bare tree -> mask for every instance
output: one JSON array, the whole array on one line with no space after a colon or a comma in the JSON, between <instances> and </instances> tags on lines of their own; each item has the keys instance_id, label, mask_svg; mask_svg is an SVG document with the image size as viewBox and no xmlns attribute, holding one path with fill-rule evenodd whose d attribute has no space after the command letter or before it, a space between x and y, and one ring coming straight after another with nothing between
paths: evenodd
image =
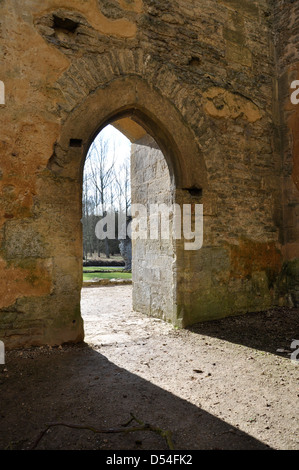
<instances>
[{"instance_id":1,"label":"bare tree","mask_svg":"<svg viewBox=\"0 0 299 470\"><path fill-rule=\"evenodd\" d=\"M95 203L98 210L103 217L107 214L107 208L109 204L109 198L111 198L111 193L110 189L114 179L115 156L114 153L112 161L108 157L108 150L109 152L108 142L99 136L96 142L94 141L89 151L90 157L89 161L91 173L90 176L91 183L94 187ZM107 258L110 258L109 242L108 238L105 238L105 254Z\"/></svg>"},{"instance_id":2,"label":"bare tree","mask_svg":"<svg viewBox=\"0 0 299 470\"><path fill-rule=\"evenodd\" d=\"M84 172L83 177L83 185L82 208L82 212L83 234L83 256L86 261L88 257L88 253L92 253L94 248L93 239L91 219L91 216L93 212L93 207L94 205L88 189L90 184L90 175L86 172Z\"/></svg>"},{"instance_id":3,"label":"bare tree","mask_svg":"<svg viewBox=\"0 0 299 470\"><path fill-rule=\"evenodd\" d=\"M95 140L91 146L86 159L84 171L82 205L83 237L83 251L85 259L89 253L97 252L99 256L104 251L108 259L111 253L119 252L119 240L98 240L95 235L95 227L98 221L103 217L111 210L115 213L120 213L126 217L128 215L131 202L130 179L130 158L118 155L119 159L123 158L122 164L116 164L115 139L107 140L100 134ZM115 216L116 227L119 219Z\"/></svg>"},{"instance_id":4,"label":"bare tree","mask_svg":"<svg viewBox=\"0 0 299 470\"><path fill-rule=\"evenodd\" d=\"M130 160L127 158L118 169L115 169L115 199L117 200L118 204L117 210L124 211L126 216L128 215L131 204L131 195L130 172Z\"/></svg>"},{"instance_id":5,"label":"bare tree","mask_svg":"<svg viewBox=\"0 0 299 470\"><path fill-rule=\"evenodd\" d=\"M118 210L124 213L124 219L126 222L126 230L131 220L129 216L129 211L131 204L131 198L130 175L130 160L126 159L120 167L118 172L116 173L115 180L116 190L119 207ZM131 271L132 259L132 247L131 238L127 235L125 239L120 240L119 248L125 262L125 271Z\"/></svg>"}]
</instances>

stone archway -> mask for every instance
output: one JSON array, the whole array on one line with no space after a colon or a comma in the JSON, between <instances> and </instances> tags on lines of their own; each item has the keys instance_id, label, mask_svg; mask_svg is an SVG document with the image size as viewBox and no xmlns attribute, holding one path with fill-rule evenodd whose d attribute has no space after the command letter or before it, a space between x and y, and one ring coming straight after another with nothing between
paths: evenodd
<instances>
[{"instance_id":1,"label":"stone archway","mask_svg":"<svg viewBox=\"0 0 299 470\"><path fill-rule=\"evenodd\" d=\"M147 145L147 151L152 152L152 138L154 138L166 160L169 172L168 196L165 191L166 199L155 200L160 203L173 201L181 205L191 202L189 188L198 189L201 198L206 182L204 164L192 133L186 126L177 110L158 92L136 77L129 77L116 80L88 96L68 117L62 127L61 135L55 146L55 151L49 161L46 176L49 184L54 184L56 189L47 187L44 197L55 192L65 216L61 214L62 219L67 220L67 224L61 223L59 231L55 236L60 238L60 243L53 245L52 255L61 287L66 295L62 281L77 271L69 295L72 301L65 301L71 307L68 316L72 317L73 303L78 305L80 301L82 262L82 242L80 234L82 175L85 157L92 141L96 134L109 123L113 123L138 146ZM159 289L155 291L155 300L147 296L146 285L156 284L149 273L145 283L137 283L139 294L135 296L135 307L145 313L158 316L181 326L186 323L178 286L179 271L184 271L184 259L182 243L170 241L173 260L168 256L168 268L161 265L160 270L164 270L165 285L159 281ZM62 263L61 245L69 247L67 255L69 265ZM144 135L132 136L132 125L143 130ZM83 335L80 315L73 325L78 324L79 337ZM155 274L152 269L152 275L156 280L160 266L155 264ZM152 242L151 249L157 252L160 248ZM139 255L146 249L139 244ZM149 302L137 302L147 297ZM51 219L55 220L55 213L52 213ZM126 126L131 121L131 128ZM181 292L185 292L185 284ZM181 264L177 270L177 263ZM163 296L168 297L166 302Z\"/></svg>"},{"instance_id":2,"label":"stone archway","mask_svg":"<svg viewBox=\"0 0 299 470\"><path fill-rule=\"evenodd\" d=\"M205 164L194 134L190 128L185 124L182 116L166 97L137 76L127 76L129 77L115 79L94 91L78 103L68 115L62 126L60 137L55 145L55 151L47 167L57 175L62 176L66 174L79 178L82 172L82 166L89 147L94 138L107 124L125 117L130 117L144 128L147 133L154 137L166 158L171 175L176 181L176 188L189 188L194 187L203 188L207 183Z\"/></svg>"},{"instance_id":3,"label":"stone archway","mask_svg":"<svg viewBox=\"0 0 299 470\"><path fill-rule=\"evenodd\" d=\"M104 126L113 121L129 117L141 125L149 135L154 136L166 158L173 186L173 198L178 204L189 203L190 197L189 188L197 188L200 192L206 185L205 165L192 130L185 122L182 115L167 97L137 75L128 74L127 76L115 77L96 89L92 88L83 96L79 90L75 101L66 99L59 104L61 124L53 126L49 123L40 133L39 141L47 142L47 151L43 157L43 162L34 173L34 199L29 200L30 207L23 218L7 219L3 241L4 257L7 261L8 286L15 285L12 293L9 286L6 295L2 298L1 311L5 320L2 324L6 347L11 348L45 344L56 345L61 343L82 341L84 337L83 323L80 312L80 294L82 283L82 260L81 211L82 177L84 161L88 148L94 137ZM190 260L184 256L178 242L175 248L176 264L173 270L173 305L165 318L181 326L190 323L190 319L185 321L185 305L189 303L188 312L192 301L188 284L192 285ZM50 146L47 136L49 126L51 130L52 155L46 156ZM69 92L71 86L67 84L69 69L64 76L65 91ZM28 150L33 157L36 151L33 145ZM37 136L32 132L27 135L29 140Z\"/></svg>"},{"instance_id":4,"label":"stone archway","mask_svg":"<svg viewBox=\"0 0 299 470\"><path fill-rule=\"evenodd\" d=\"M85 153L94 135L109 122L127 117L136 120L158 143L166 159L174 187L175 201L179 204L191 202L204 204L204 247L197 252L184 252L178 242L175 247L175 308L171 319L181 325L243 313L264 310L275 305L288 305L297 299L297 253L296 188L291 179L291 150L281 145L277 110L279 104L273 90L273 77L277 77L276 60L282 77L286 69L282 66L283 50L278 50L276 59L269 38L273 26L262 6L248 8L249 2L242 2L233 12L229 1L215 2L208 12L186 8L184 0L178 1L171 14L165 14L164 2L151 2L97 1L89 2L48 0L44 2L25 2L20 9L18 2L0 2L3 21L1 32L5 62L1 79L5 85L5 105L1 105L1 159L0 178L1 200L0 237L0 333L7 347L58 343L82 340L83 328L80 313L80 231L81 179ZM255 39L255 26L258 17L262 25L258 48ZM286 191L282 191L282 156L286 164ZM233 30L223 29L223 21L233 24ZM286 82L279 79L278 88L282 91ZM284 22L284 15L278 14L278 21ZM211 29L206 14L213 19ZM245 16L248 28L242 28Z\"/></svg>"}]
</instances>

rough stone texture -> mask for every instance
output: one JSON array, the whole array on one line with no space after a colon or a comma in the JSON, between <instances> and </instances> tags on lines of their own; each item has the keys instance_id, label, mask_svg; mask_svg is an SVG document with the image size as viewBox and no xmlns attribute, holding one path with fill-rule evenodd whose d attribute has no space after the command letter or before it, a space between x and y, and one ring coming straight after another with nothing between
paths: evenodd
<instances>
[{"instance_id":1,"label":"rough stone texture","mask_svg":"<svg viewBox=\"0 0 299 470\"><path fill-rule=\"evenodd\" d=\"M150 226L150 214L158 214L152 210L155 204L171 207L173 203L174 190L164 156L154 140L150 136L146 136L132 145L131 164L132 183L132 204L142 204L147 210L147 240L143 239L141 232L137 239L133 240L133 260L132 269L133 291L133 306L134 310L170 321L176 321L175 301L176 297L176 289L174 277L175 256L171 219L169 225L169 238L163 239L160 231L158 239L151 239ZM137 226L137 233L141 228ZM160 218L160 223L164 222Z\"/></svg>"},{"instance_id":2,"label":"rough stone texture","mask_svg":"<svg viewBox=\"0 0 299 470\"><path fill-rule=\"evenodd\" d=\"M88 0L65 0L25 1L1 0L0 5L1 77L6 87L6 105L0 107L0 174L1 196L0 232L0 335L8 347L83 340L83 326L79 309L82 278L81 196L83 163L89 146L96 133L109 122L130 117L154 137L164 155L175 190L174 200L179 204L200 203L204 204L204 247L197 252L186 252L178 241L174 246L175 258L173 281L174 322L183 326L201 320L268 308L272 305L298 304L298 138L296 132L299 109L289 104L290 79L298 79L298 3L281 0L204 0L200 3L193 0L160 1L156 0ZM164 293L158 297L163 305Z\"/></svg>"},{"instance_id":3,"label":"rough stone texture","mask_svg":"<svg viewBox=\"0 0 299 470\"><path fill-rule=\"evenodd\" d=\"M298 305L299 299L299 139L298 135L299 119L299 106L291 103L290 96L292 91L289 87L293 81L299 79L299 52L298 48L299 32L299 7L298 2L291 3L285 0L278 0L275 13L276 21L276 31L275 42L278 60L277 69L278 91L279 91L277 108L279 113L278 120L280 128L282 160L283 196L283 244L284 262L282 278L282 289L289 292L293 304Z\"/></svg>"}]
</instances>

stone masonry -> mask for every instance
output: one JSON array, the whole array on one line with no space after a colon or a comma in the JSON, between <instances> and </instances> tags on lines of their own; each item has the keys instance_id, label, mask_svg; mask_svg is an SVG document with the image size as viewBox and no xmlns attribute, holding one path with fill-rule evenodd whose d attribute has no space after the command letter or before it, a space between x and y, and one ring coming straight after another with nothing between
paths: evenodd
<instances>
[{"instance_id":1,"label":"stone masonry","mask_svg":"<svg viewBox=\"0 0 299 470\"><path fill-rule=\"evenodd\" d=\"M133 308L146 314L175 322L175 314L174 309L176 293L175 280L175 249L172 237L172 225L169 223L169 238L163 238L159 232L159 239L150 239L150 214L154 204L165 204L168 208L173 204L174 190L164 156L154 140L148 135L133 144L131 160L132 188L132 203L141 204L147 209L147 239L139 238L133 241L133 259L132 274L134 286L133 293Z\"/></svg>"},{"instance_id":2,"label":"stone masonry","mask_svg":"<svg viewBox=\"0 0 299 470\"><path fill-rule=\"evenodd\" d=\"M266 309L275 306L299 306L299 142L298 133L299 107L290 102L290 82L299 79L299 56L298 43L299 3L286 0L100 0L55 0L33 1L0 0L0 80L5 84L5 103L0 105L0 336L7 348L83 341L84 332L80 309L80 294L82 283L82 238L81 215L82 175L85 157L95 135L109 123L113 123L133 141L132 180L135 202L174 202L178 204L204 204L204 244L199 251L185 251L182 240L169 240L166 244L136 242L133 256L135 308L183 327L196 322Z\"/></svg>"}]
</instances>

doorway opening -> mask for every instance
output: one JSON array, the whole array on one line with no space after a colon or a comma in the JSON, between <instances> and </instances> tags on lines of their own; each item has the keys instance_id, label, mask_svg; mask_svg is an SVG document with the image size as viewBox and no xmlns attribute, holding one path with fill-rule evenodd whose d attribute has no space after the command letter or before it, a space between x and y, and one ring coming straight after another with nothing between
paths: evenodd
<instances>
[{"instance_id":1,"label":"doorway opening","mask_svg":"<svg viewBox=\"0 0 299 470\"><path fill-rule=\"evenodd\" d=\"M131 142L119 131L115 127L108 125L97 135L90 147L85 161L83 177L82 212L83 244L83 280L110 279L129 279L131 271L131 241L128 236L127 239L120 239L118 220L128 219L131 205L131 189L130 166ZM108 215L114 218L115 223L114 232L101 237L98 232L97 227ZM127 273L126 277L121 273Z\"/></svg>"},{"instance_id":2,"label":"doorway opening","mask_svg":"<svg viewBox=\"0 0 299 470\"><path fill-rule=\"evenodd\" d=\"M110 123L97 135L90 145L85 162L83 176L82 211L83 237L83 281L100 285L120 285L132 279L132 289L133 309L146 315L172 321L174 313L175 293L175 250L171 227L169 227L169 237L151 237L149 223L146 227L146 234L141 230L140 221L134 225L134 215L145 213L145 224L149 221L151 207L171 207L174 200L174 183L165 158L155 139L138 123L129 117L124 117ZM98 279L106 279L99 283ZM125 222L125 232L122 230Z\"/></svg>"}]
</instances>

